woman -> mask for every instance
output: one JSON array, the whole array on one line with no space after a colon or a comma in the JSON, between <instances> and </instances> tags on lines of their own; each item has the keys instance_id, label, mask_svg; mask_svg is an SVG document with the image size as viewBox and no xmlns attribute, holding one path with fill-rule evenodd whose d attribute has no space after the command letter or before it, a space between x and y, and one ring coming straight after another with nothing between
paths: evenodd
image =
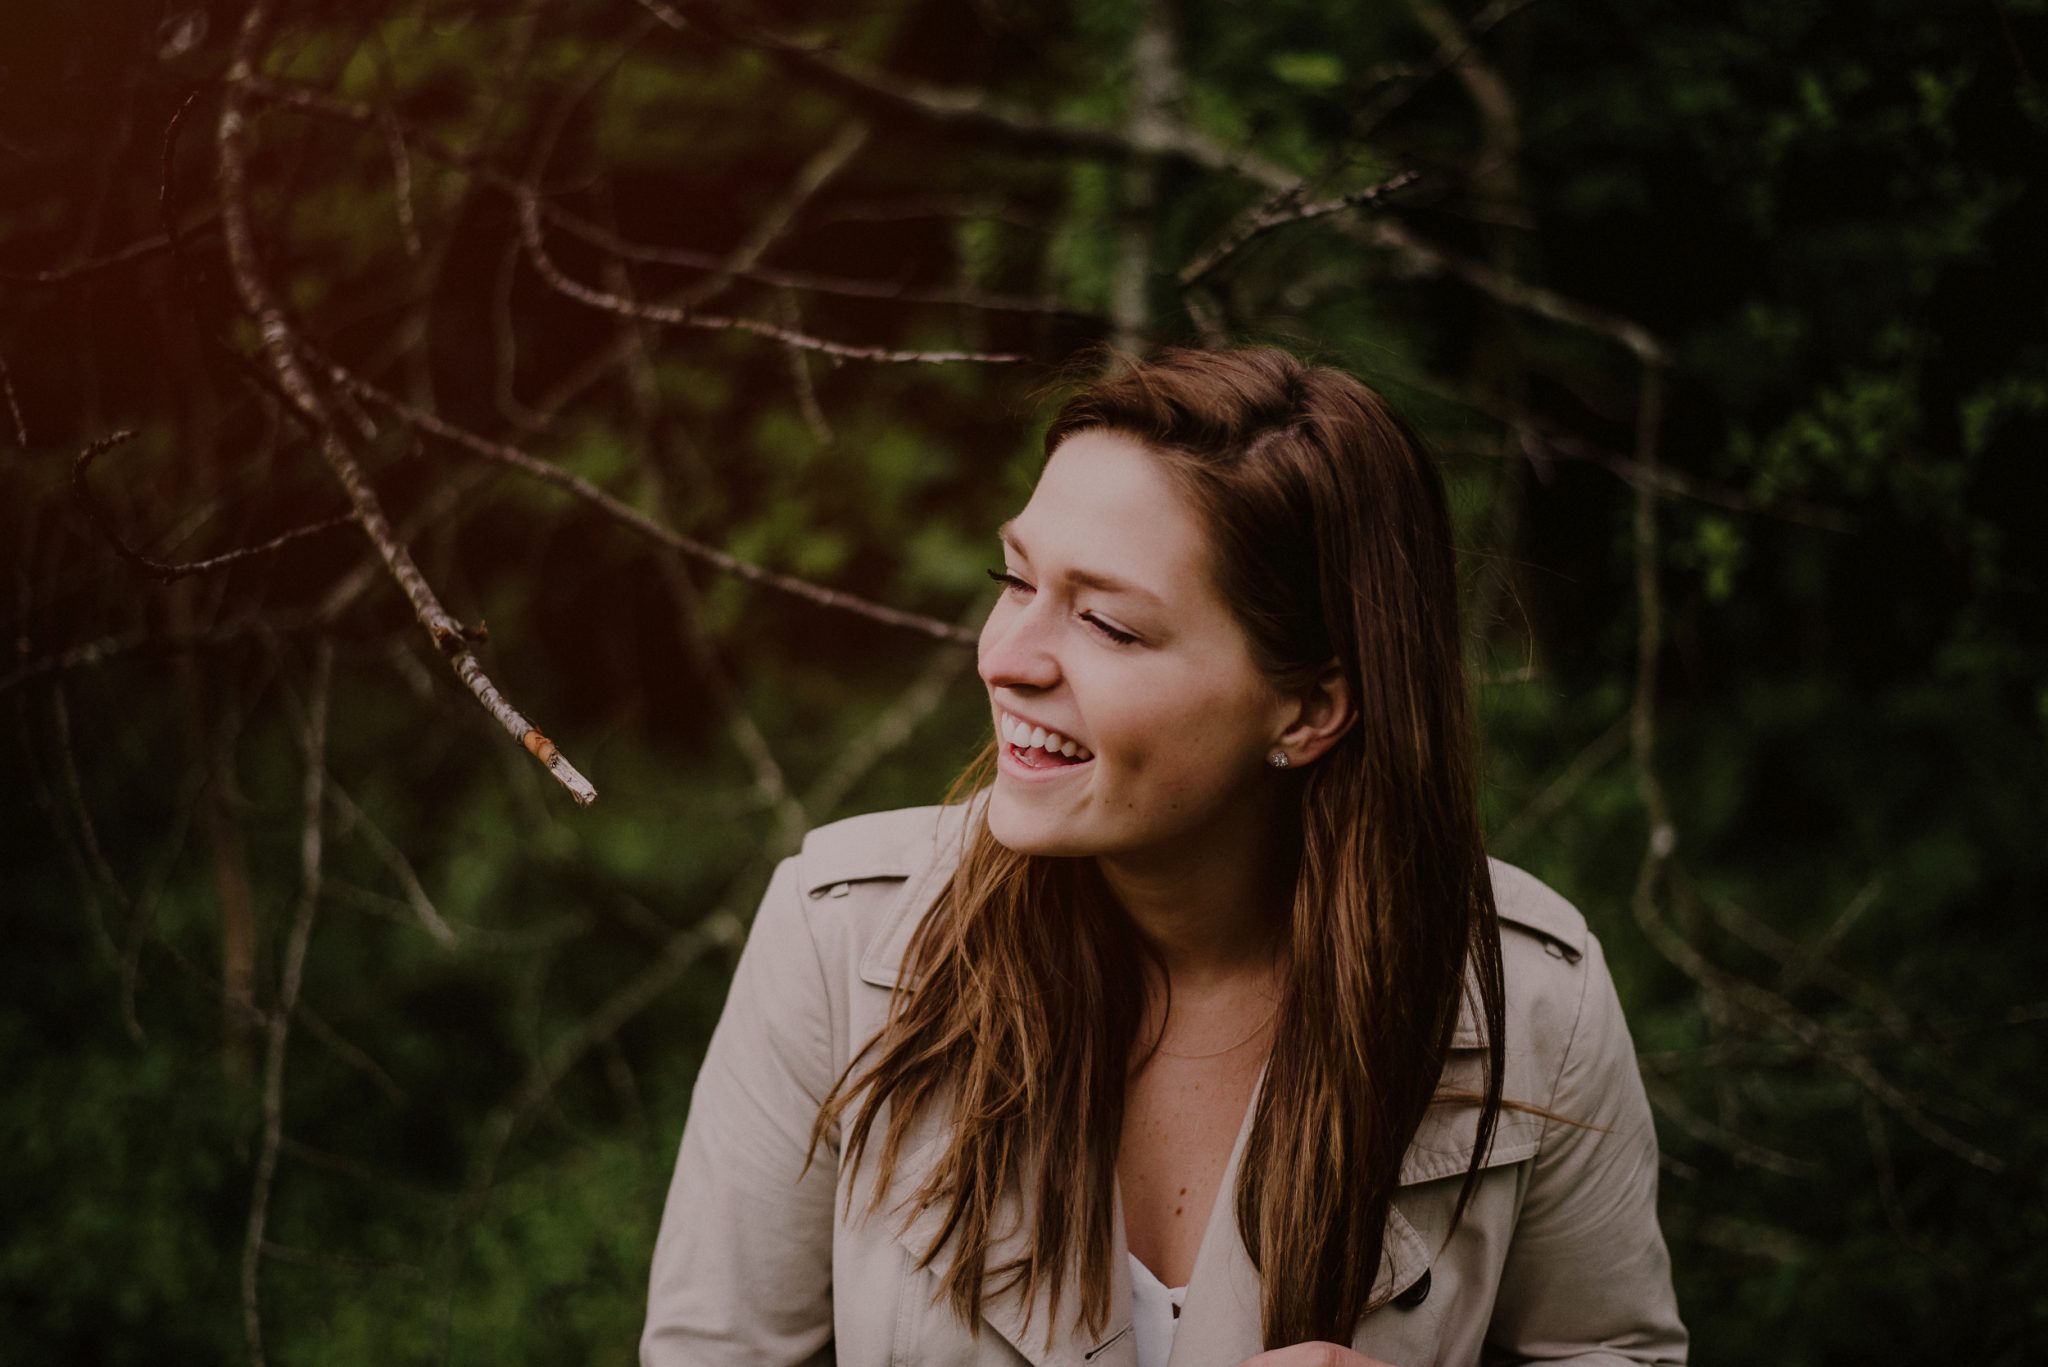
<instances>
[{"instance_id":1,"label":"woman","mask_svg":"<svg viewBox=\"0 0 2048 1367\"><path fill-rule=\"evenodd\" d=\"M1003 529L1002 591L978 643L994 735L942 805L854 817L816 830L771 879L695 1090L654 1259L642 1358L647 1367L718 1363L1007 1364L1096 1367L1402 1367L1518 1360L1683 1363L1687 1345L1655 1212L1657 1146L1625 1022L1598 942L1568 902L1482 850L1450 531L1441 482L1406 425L1364 384L1270 348L1171 350L1125 366L1066 401L1045 433L1046 463L1029 502Z\"/></svg>"}]
</instances>

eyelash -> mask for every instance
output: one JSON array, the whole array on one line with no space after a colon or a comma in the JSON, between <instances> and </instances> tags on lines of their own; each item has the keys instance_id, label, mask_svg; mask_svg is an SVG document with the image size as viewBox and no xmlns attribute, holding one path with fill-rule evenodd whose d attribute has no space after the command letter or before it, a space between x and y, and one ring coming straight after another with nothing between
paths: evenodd
<instances>
[{"instance_id":1,"label":"eyelash","mask_svg":"<svg viewBox=\"0 0 2048 1367\"><path fill-rule=\"evenodd\" d=\"M1131 634L1112 627L1096 618L1084 614L1082 619L1117 645L1136 644L1137 638ZM1030 589L1028 584L1008 572L991 568L987 572L991 579L1009 589Z\"/></svg>"}]
</instances>

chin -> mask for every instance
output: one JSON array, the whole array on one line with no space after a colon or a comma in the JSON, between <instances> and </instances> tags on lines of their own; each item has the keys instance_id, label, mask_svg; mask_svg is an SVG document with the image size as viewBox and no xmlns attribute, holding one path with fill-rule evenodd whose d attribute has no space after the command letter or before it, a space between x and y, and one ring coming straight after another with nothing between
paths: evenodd
<instances>
[{"instance_id":1,"label":"chin","mask_svg":"<svg viewBox=\"0 0 2048 1367\"><path fill-rule=\"evenodd\" d=\"M998 843L1019 854L1053 857L1077 857L1097 853L1094 845L1083 836L1069 829L1066 821L1016 809L1018 804L999 791L993 797L988 808L987 822L991 835Z\"/></svg>"}]
</instances>

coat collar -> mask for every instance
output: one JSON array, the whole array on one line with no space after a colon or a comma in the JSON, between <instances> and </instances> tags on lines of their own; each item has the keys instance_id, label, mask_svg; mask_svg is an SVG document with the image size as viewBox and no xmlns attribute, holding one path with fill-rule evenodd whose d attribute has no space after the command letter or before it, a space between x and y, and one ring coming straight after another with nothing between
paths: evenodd
<instances>
[{"instance_id":1,"label":"coat collar","mask_svg":"<svg viewBox=\"0 0 2048 1367\"><path fill-rule=\"evenodd\" d=\"M1195 1262L1167 1367L1233 1367L1262 1351L1260 1278L1238 1231L1233 1202L1237 1176L1266 1076L1262 1069L1229 1157ZM914 839L860 842L864 853L853 863L821 862L808 880L813 896L841 883L873 878L902 879L902 891L860 960L859 975L870 986L896 988L911 935L945 887L974 802L955 807L917 810L937 819L913 823ZM1071 1286L1063 1296L1059 1321L1051 1321L1048 1288L1041 1288L1028 1313L1015 1288L984 1299L983 1319L1035 1367L1138 1367L1121 1192L1113 1203L1114 1248L1110 1318L1101 1335L1085 1335ZM916 1258L929 1248L943 1223L943 1211L929 1207L904 1226L901 1203L922 1185L943 1153L946 1138L935 1116L914 1121L881 1212L897 1240ZM1584 951L1585 923L1565 901L1513 866L1489 860L1501 917L1557 944L1561 953L1575 959ZM1475 1109L1438 1107L1430 1109L1403 1159L1399 1180L1403 1186L1462 1173L1471 1159ZM1435 1255L1401 1209L1398 1193L1384 1230L1382 1265L1370 1296L1375 1301L1415 1283ZM993 1268L1021 1255L1035 1223L1035 1192L1002 1192L985 1266ZM1502 1111L1488 1164L1518 1161L1536 1151L1536 1131ZM1476 1048L1482 1042L1474 1006L1477 993L1468 979L1451 1047ZM936 1297L939 1268L947 1267L950 1254L942 1247L925 1274Z\"/></svg>"},{"instance_id":2,"label":"coat collar","mask_svg":"<svg viewBox=\"0 0 2048 1367\"><path fill-rule=\"evenodd\" d=\"M905 956L912 935L945 886L986 796L986 791L959 805L913 809L900 815L909 819L892 828L864 830L860 823L900 814L878 813L836 824L832 829L843 837L821 848L809 880L813 896L838 883L869 879L903 880L903 889L859 962L859 977L870 985L894 989L902 981ZM1535 934L1573 962L1583 955L1587 931L1582 916L1555 892L1519 868L1488 857L1500 921ZM1476 986L1468 977L1451 1043L1453 1049L1482 1047Z\"/></svg>"}]
</instances>

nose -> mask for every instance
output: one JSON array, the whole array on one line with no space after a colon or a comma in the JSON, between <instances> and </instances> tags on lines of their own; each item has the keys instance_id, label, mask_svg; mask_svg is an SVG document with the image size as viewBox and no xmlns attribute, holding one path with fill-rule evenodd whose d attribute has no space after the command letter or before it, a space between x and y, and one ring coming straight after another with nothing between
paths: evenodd
<instances>
[{"instance_id":1,"label":"nose","mask_svg":"<svg viewBox=\"0 0 2048 1367\"><path fill-rule=\"evenodd\" d=\"M992 608L978 641L977 670L989 688L1007 687L1041 689L1052 687L1060 679L1060 668L1052 636L1058 625L1033 610L1036 602L1022 605L1000 600Z\"/></svg>"}]
</instances>

